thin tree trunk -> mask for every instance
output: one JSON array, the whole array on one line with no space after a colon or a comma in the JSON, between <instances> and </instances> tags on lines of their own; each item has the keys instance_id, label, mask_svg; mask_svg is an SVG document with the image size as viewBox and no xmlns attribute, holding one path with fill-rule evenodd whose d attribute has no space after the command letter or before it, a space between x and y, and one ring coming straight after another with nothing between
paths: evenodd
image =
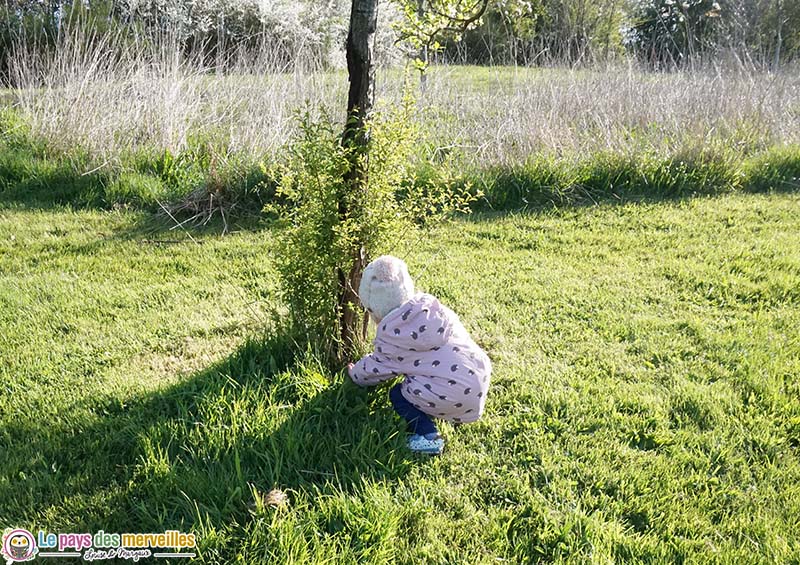
<instances>
[{"instance_id":1,"label":"thin tree trunk","mask_svg":"<svg viewBox=\"0 0 800 565\"><path fill-rule=\"evenodd\" d=\"M420 70L420 79L421 91L424 93L426 89L427 81L427 68L429 60L428 53L428 45L423 45L420 50L419 57L425 67ZM418 0L418 15L421 21L423 19L425 14L424 5L424 0Z\"/></svg>"},{"instance_id":2,"label":"thin tree trunk","mask_svg":"<svg viewBox=\"0 0 800 565\"><path fill-rule=\"evenodd\" d=\"M780 62L782 42L782 27L783 23L782 2L777 0L776 4L777 12L777 23L776 42L774 54L773 69L774 72L778 72L780 68Z\"/></svg>"},{"instance_id":3,"label":"thin tree trunk","mask_svg":"<svg viewBox=\"0 0 800 565\"><path fill-rule=\"evenodd\" d=\"M342 139L343 146L350 148L351 162L345 180L351 192L359 190L358 186L367 182L366 160L362 158L367 150L368 140L365 124L374 103L374 81L373 48L376 29L378 0L352 0L350 25L346 46L346 54L349 77L349 89L347 109L347 119ZM369 260L362 245L356 245L352 251L353 266L348 274L340 269L339 278L340 333L341 343L339 354L342 360L350 358L358 341L366 338L367 316L357 307L358 298L357 292L363 270ZM345 197L340 195L338 209L340 219L345 219L350 213Z\"/></svg>"}]
</instances>

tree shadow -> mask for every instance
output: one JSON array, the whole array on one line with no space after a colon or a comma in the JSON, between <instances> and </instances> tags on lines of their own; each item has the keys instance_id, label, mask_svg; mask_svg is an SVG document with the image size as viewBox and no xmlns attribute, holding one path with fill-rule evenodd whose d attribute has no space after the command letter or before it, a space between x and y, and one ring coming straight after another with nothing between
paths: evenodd
<instances>
[{"instance_id":1,"label":"tree shadow","mask_svg":"<svg viewBox=\"0 0 800 565\"><path fill-rule=\"evenodd\" d=\"M472 207L476 212L497 211L536 211L546 209L564 209L603 205L670 202L723 195L731 192L752 193L782 193L800 191L800 152L792 146L774 148L746 158L744 164L737 165L731 162L731 157L702 152L692 152L656 159L638 159L612 154L598 154L577 162L552 160L535 155L526 164L491 167L477 174L477 184L485 195Z\"/></svg>"},{"instance_id":2,"label":"tree shadow","mask_svg":"<svg viewBox=\"0 0 800 565\"><path fill-rule=\"evenodd\" d=\"M189 244L194 245L203 245L206 239L243 232L250 233L271 231L275 227L255 214L242 215L223 222L219 216L203 223L186 222L186 218L182 219L154 213L155 214L142 214L132 223L116 227L93 240L86 243L70 245L64 252L79 255L94 253L113 243L137 242L143 246L155 248Z\"/></svg>"},{"instance_id":3,"label":"tree shadow","mask_svg":"<svg viewBox=\"0 0 800 565\"><path fill-rule=\"evenodd\" d=\"M23 153L15 155L12 150L0 162L0 205L17 208L43 210L70 206L78 208L96 209L109 208L102 205L102 196L110 180L106 175L97 172L83 175L76 172L66 165L47 163L43 160Z\"/></svg>"},{"instance_id":4,"label":"tree shadow","mask_svg":"<svg viewBox=\"0 0 800 565\"><path fill-rule=\"evenodd\" d=\"M490 222L509 217L517 216L534 217L543 215L564 214L579 210L616 208L631 205L654 205L673 206L700 199L714 200L733 194L744 194L767 198L777 194L790 194L800 192L800 183L796 184L785 182L772 189L740 191L736 193L728 192L697 192L689 194L665 194L627 193L620 196L596 195L589 197L572 199L568 204L559 202L555 198L545 203L526 204L516 207L496 209L486 204L481 205L476 207L475 211L459 216L460 220L477 224Z\"/></svg>"},{"instance_id":5,"label":"tree shadow","mask_svg":"<svg viewBox=\"0 0 800 565\"><path fill-rule=\"evenodd\" d=\"M800 154L795 146L773 148L748 157L741 171L731 164L728 157L702 152L681 154L656 160L641 160L613 154L600 154L580 162L550 160L533 154L529 162L491 167L466 173L461 180L482 189L483 196L471 206L474 213L499 212L535 213L546 210L578 208L600 205L670 202L725 194L734 190L746 193L783 193L800 191ZM135 170L128 173L101 168L81 173L66 159L50 159L37 148L11 145L0 159L0 206L28 209L51 209L67 206L78 209L107 209L121 207L142 212L142 225L134 229L141 231L166 231L187 219L185 214L176 219L162 214L160 203L186 199L190 186L201 187L208 181L209 172L201 160L188 158L182 166L190 168L185 171L168 160L153 157L136 163ZM238 210L228 210L224 221L241 224L247 229L256 229L260 222L253 219L274 195L274 180L269 179L256 163L230 176L225 197L239 203ZM429 168L421 167L416 173L416 182L426 183L431 175ZM195 184L186 185L189 175ZM168 189L172 185L184 187Z\"/></svg>"},{"instance_id":6,"label":"tree shadow","mask_svg":"<svg viewBox=\"0 0 800 565\"><path fill-rule=\"evenodd\" d=\"M111 396L97 400L88 417L38 422L35 416L0 431L0 451L7 455L0 481L0 522L22 526L78 531L145 532L172 529L195 530L205 523L221 527L233 523L248 523L256 494L276 488L289 493L289 497L359 492L365 481L397 481L409 471L414 460L404 450L402 426L380 390L376 393L358 387L340 375L332 380L310 354L300 353L290 339L282 336L248 341L229 357L166 388L124 400Z\"/></svg>"},{"instance_id":7,"label":"tree shadow","mask_svg":"<svg viewBox=\"0 0 800 565\"><path fill-rule=\"evenodd\" d=\"M202 159L185 158L175 165L175 159L167 154L135 157L122 169L102 165L94 169L83 171L79 170L92 161L77 154L73 159L48 156L45 149L21 142L6 144L0 152L0 207L30 210L53 210L67 207L78 210L100 210L123 209L141 212L146 224L143 228L152 229L160 223L151 219L162 212L162 204L181 204L173 207L180 222L194 215L203 220L208 216L226 221L219 209L239 222L248 222L274 194L274 183L262 170L258 163L245 164L228 170L212 172Z\"/></svg>"}]
</instances>

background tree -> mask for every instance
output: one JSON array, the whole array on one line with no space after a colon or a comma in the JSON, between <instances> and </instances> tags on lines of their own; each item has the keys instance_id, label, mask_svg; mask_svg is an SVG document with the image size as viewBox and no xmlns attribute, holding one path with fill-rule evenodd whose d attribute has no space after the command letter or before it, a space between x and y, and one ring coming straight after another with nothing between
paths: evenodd
<instances>
[{"instance_id":1,"label":"background tree","mask_svg":"<svg viewBox=\"0 0 800 565\"><path fill-rule=\"evenodd\" d=\"M489 0L396 0L400 6L404 17L395 23L395 29L399 35L399 39L419 54L415 62L424 82L425 72L429 64L429 54L440 52L445 46L441 43L446 40L457 43L461 40L465 31L480 25L489 5Z\"/></svg>"},{"instance_id":2,"label":"background tree","mask_svg":"<svg viewBox=\"0 0 800 565\"><path fill-rule=\"evenodd\" d=\"M800 56L800 2L784 0L495 0L486 3L477 0L380 0L378 4L386 25L377 26L378 46L373 56L393 61L401 55L394 38L418 59L422 71L430 57L469 64L584 65L616 58L627 52L652 67L668 67L724 55L763 68L777 69ZM344 63L343 48L349 25L346 0L14 0L0 2L0 80L8 82L8 63L15 45L38 51L52 50L65 30L80 26L87 42L112 34L109 46L124 53L130 43L157 42L167 36L187 60L200 61L205 69L224 72L244 62L256 68L264 60L269 68L305 67L324 68Z\"/></svg>"},{"instance_id":3,"label":"background tree","mask_svg":"<svg viewBox=\"0 0 800 565\"><path fill-rule=\"evenodd\" d=\"M487 10L483 25L465 33L463 47L448 43L447 51L460 54L459 61L486 64L585 64L614 57L622 51L621 32L624 13L622 0L498 0Z\"/></svg>"},{"instance_id":4,"label":"background tree","mask_svg":"<svg viewBox=\"0 0 800 565\"><path fill-rule=\"evenodd\" d=\"M657 66L672 65L681 65L700 56L714 51L719 45L719 33L723 30L722 21L722 9L718 2L710 0L645 0L633 4L631 12L632 24L629 34L629 43L637 54L650 63Z\"/></svg>"},{"instance_id":5,"label":"background tree","mask_svg":"<svg viewBox=\"0 0 800 565\"><path fill-rule=\"evenodd\" d=\"M770 63L773 69L778 69L782 63L795 58L800 54L800 2L788 2L784 0L755 0L751 2L736 2L725 0L722 4L724 11L724 20L726 36L732 50L736 52L743 52L754 59L756 63L765 66Z\"/></svg>"}]
</instances>

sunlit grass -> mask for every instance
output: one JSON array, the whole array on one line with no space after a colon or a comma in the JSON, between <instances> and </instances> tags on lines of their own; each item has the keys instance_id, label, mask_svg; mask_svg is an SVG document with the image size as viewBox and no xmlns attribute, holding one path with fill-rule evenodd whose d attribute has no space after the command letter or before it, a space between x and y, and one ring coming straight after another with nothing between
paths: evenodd
<instances>
[{"instance_id":1,"label":"sunlit grass","mask_svg":"<svg viewBox=\"0 0 800 565\"><path fill-rule=\"evenodd\" d=\"M0 337L0 523L52 530L158 531L174 528L198 532L202 562L489 563L501 558L514 562L790 562L800 549L796 520L800 513L800 335L799 196L786 194L727 196L469 217L409 243L408 263L420 286L452 306L495 362L495 374L484 420L456 429L444 425L448 449L440 459L418 460L404 450L401 424L389 406L385 390L365 391L319 365L312 353L290 355L290 343L270 333L267 313L276 300L268 231L246 226L226 238L210 233L154 230L145 214L29 208L21 205L0 209ZM288 504L278 509L263 502L273 487L288 493Z\"/></svg>"}]
</instances>

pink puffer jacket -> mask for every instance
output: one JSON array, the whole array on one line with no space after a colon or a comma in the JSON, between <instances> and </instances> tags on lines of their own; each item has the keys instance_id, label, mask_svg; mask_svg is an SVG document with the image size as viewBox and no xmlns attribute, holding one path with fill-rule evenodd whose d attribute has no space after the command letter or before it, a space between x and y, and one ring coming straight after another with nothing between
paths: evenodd
<instances>
[{"instance_id":1,"label":"pink puffer jacket","mask_svg":"<svg viewBox=\"0 0 800 565\"><path fill-rule=\"evenodd\" d=\"M401 391L405 398L420 410L434 417L459 423L474 422L482 415L490 382L492 366L487 354L473 341L455 313L429 294L419 293L402 305L389 313L379 324L374 342L375 351L356 362L351 372L351 378L358 385L371 386L404 374Z\"/></svg>"}]
</instances>

